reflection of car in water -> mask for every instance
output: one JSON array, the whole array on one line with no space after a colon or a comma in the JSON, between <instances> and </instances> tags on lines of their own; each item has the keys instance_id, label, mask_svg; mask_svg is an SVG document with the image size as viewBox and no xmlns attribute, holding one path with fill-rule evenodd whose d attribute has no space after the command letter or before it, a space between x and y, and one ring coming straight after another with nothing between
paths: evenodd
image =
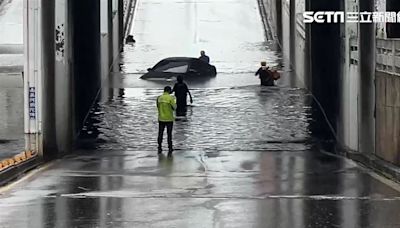
<instances>
[{"instance_id":1,"label":"reflection of car in water","mask_svg":"<svg viewBox=\"0 0 400 228\"><path fill-rule=\"evenodd\" d=\"M212 77L216 76L216 70L215 66L211 65L196 58L182 57L173 57L171 58L167 58L162 60L158 63L152 68L149 68L147 73L142 76L141 75L141 79L171 79L175 78L179 75L181 75L186 79L196 79L204 77Z\"/></svg>"}]
</instances>

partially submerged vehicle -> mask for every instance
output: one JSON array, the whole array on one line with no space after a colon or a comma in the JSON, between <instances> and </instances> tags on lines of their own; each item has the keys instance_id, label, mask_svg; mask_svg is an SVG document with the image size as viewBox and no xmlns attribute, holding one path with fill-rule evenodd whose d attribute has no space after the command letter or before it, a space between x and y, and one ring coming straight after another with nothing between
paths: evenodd
<instances>
[{"instance_id":1,"label":"partially submerged vehicle","mask_svg":"<svg viewBox=\"0 0 400 228\"><path fill-rule=\"evenodd\" d=\"M209 64L196 58L186 57L172 57L164 59L159 62L153 67L148 69L147 73L140 77L142 79L173 79L180 75L181 75L186 79L198 79L210 77L215 77L217 73L215 66Z\"/></svg>"}]
</instances>

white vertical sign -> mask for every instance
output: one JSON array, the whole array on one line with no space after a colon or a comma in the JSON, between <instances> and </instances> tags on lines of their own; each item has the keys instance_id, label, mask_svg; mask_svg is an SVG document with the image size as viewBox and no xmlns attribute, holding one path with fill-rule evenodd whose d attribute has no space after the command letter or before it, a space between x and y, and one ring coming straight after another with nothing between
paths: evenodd
<instances>
[{"instance_id":1,"label":"white vertical sign","mask_svg":"<svg viewBox=\"0 0 400 228\"><path fill-rule=\"evenodd\" d=\"M42 27L41 18L41 0L24 0L24 80L24 128L26 137L25 149L28 150L39 151L41 147L40 137L41 127L41 101L42 87L41 83L42 69L42 53L41 46L42 38L41 31Z\"/></svg>"}]
</instances>

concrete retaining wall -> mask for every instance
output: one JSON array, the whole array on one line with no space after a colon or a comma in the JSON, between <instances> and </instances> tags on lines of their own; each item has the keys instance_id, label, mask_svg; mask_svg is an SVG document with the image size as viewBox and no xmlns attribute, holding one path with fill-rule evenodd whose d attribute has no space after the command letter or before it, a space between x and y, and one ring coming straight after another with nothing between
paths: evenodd
<instances>
[{"instance_id":1,"label":"concrete retaining wall","mask_svg":"<svg viewBox=\"0 0 400 228\"><path fill-rule=\"evenodd\" d=\"M399 95L400 87L400 76L388 73L378 71L376 74L376 93L377 97L376 112L376 137L377 141L376 148L376 155L381 158L394 164L400 165L400 93Z\"/></svg>"},{"instance_id":2,"label":"concrete retaining wall","mask_svg":"<svg viewBox=\"0 0 400 228\"><path fill-rule=\"evenodd\" d=\"M303 0L259 0L262 8L265 12L265 20L274 38L278 40L283 52L285 63L289 63L294 73L292 77L296 78L297 86L307 88L320 100L324 109L327 114L339 144L344 148L350 151L356 151L367 159L375 156L393 164L400 165L400 92L400 61L398 57L400 50L400 41L392 40L385 40L386 34L385 24L377 24L375 28L368 25L360 25L353 23L343 24L339 27L332 25L306 25L302 22L303 18L302 13L306 10L329 10L325 7L352 12L356 12L361 9L368 11L386 11L386 0L368 0L361 2L357 0L348 0L338 1L336 5L329 5L333 2L325 1ZM332 62L332 66L323 67L324 63ZM329 59L329 55L336 56L325 62L324 58ZM335 95L330 99L326 100L330 93ZM321 40L326 43L320 45ZM326 95L324 91L330 91ZM331 74L332 69L335 73Z\"/></svg>"},{"instance_id":3,"label":"concrete retaining wall","mask_svg":"<svg viewBox=\"0 0 400 228\"><path fill-rule=\"evenodd\" d=\"M120 30L130 23L132 9L127 8L135 6L135 0L102 0L95 3L77 0L58 0L53 7L48 9L44 15L48 15L52 29L47 29L53 40L54 45L46 49L45 60L54 60L45 66L51 70L44 76L49 78L44 81L46 85L44 89L45 94L54 94L46 97L46 104L43 111L46 115L44 121L47 129L51 129L55 131L44 138L44 157L57 157L69 153L75 140L78 136L92 105L99 97L101 87L107 87L107 80L111 68L118 58L124 39L124 31ZM54 14L47 13L55 10ZM130 15L123 16L124 12ZM125 4L125 8L121 7Z\"/></svg>"},{"instance_id":4,"label":"concrete retaining wall","mask_svg":"<svg viewBox=\"0 0 400 228\"><path fill-rule=\"evenodd\" d=\"M260 10L264 11L266 15L262 15L266 25L267 32L271 34L270 36L278 42L282 50L284 62L285 70L292 73L287 75L290 77L290 84L299 87L310 88L311 84L309 76L309 64L306 57L308 55L306 26L303 22L302 14L305 9L305 0L298 1L290 0L259 0L261 9Z\"/></svg>"}]
</instances>

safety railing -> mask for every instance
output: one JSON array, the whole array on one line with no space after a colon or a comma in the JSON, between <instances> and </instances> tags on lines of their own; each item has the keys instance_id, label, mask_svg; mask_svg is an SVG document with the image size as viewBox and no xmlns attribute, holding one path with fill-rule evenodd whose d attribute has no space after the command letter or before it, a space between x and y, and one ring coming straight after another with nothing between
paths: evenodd
<instances>
[{"instance_id":1,"label":"safety railing","mask_svg":"<svg viewBox=\"0 0 400 228\"><path fill-rule=\"evenodd\" d=\"M400 76L400 40L377 39L376 48L376 70L379 71L386 72L398 75Z\"/></svg>"},{"instance_id":2,"label":"safety railing","mask_svg":"<svg viewBox=\"0 0 400 228\"><path fill-rule=\"evenodd\" d=\"M359 59L358 42L358 38L356 37L351 37L349 41L350 49L350 64L354 65L358 65L359 63Z\"/></svg>"},{"instance_id":3,"label":"safety railing","mask_svg":"<svg viewBox=\"0 0 400 228\"><path fill-rule=\"evenodd\" d=\"M123 6L124 16L123 21L124 37L125 37L130 34L128 33L130 32L129 30L131 26L133 18L134 8L135 10L137 0L124 0L123 2Z\"/></svg>"}]
</instances>

